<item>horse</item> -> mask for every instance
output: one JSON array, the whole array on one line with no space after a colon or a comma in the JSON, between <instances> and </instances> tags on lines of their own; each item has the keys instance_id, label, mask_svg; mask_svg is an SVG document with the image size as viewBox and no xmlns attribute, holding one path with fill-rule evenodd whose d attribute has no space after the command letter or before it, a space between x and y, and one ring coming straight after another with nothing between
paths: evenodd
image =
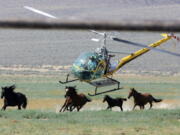
<instances>
[{"instance_id":1,"label":"horse","mask_svg":"<svg viewBox=\"0 0 180 135\"><path fill-rule=\"evenodd\" d=\"M149 109L153 108L152 107L152 102L160 102L163 100L161 99L157 99L153 97L150 93L145 93L143 94L138 92L133 88L131 88L128 96L128 100L132 95L134 98L134 104L133 111L137 105L141 108L139 109L144 109L144 107L148 102L150 104L150 108Z\"/></svg>"},{"instance_id":2,"label":"horse","mask_svg":"<svg viewBox=\"0 0 180 135\"><path fill-rule=\"evenodd\" d=\"M21 110L21 106L22 107L25 109L27 105L27 99L25 95L21 93L17 92L14 92L14 90L16 87L17 86L14 85L10 86L2 87L1 98L3 99L4 97L4 104L2 108L2 110L6 110L6 107L9 106L18 106L18 110Z\"/></svg>"},{"instance_id":3,"label":"horse","mask_svg":"<svg viewBox=\"0 0 180 135\"><path fill-rule=\"evenodd\" d=\"M59 112L63 112L62 111L64 112L66 110L73 111L75 108L75 106L74 106L71 98L70 97L66 97L66 99L64 103Z\"/></svg>"},{"instance_id":4,"label":"horse","mask_svg":"<svg viewBox=\"0 0 180 135\"><path fill-rule=\"evenodd\" d=\"M66 97L67 99L67 97L71 98L72 102L72 104L71 105L75 107L77 110L78 112L87 102L91 102L91 98L90 100L86 95L82 93L78 94L76 90L76 87L74 86L75 87L71 86L66 86L65 90L66 90L65 98Z\"/></svg>"},{"instance_id":5,"label":"horse","mask_svg":"<svg viewBox=\"0 0 180 135\"><path fill-rule=\"evenodd\" d=\"M126 98L115 98L115 99L109 96L110 95L105 95L103 99L103 103L106 101L108 103L108 107L105 109L112 109L112 107L116 106L120 107L121 111L123 111L123 106L122 108L123 102L124 101L126 101Z\"/></svg>"}]
</instances>

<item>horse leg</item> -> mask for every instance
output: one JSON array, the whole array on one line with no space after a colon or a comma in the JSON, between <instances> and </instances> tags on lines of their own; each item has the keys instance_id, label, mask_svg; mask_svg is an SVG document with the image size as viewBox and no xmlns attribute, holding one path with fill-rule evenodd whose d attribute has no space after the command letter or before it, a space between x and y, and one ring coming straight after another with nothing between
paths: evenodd
<instances>
[{"instance_id":1,"label":"horse leg","mask_svg":"<svg viewBox=\"0 0 180 135\"><path fill-rule=\"evenodd\" d=\"M141 105L140 108L141 110L144 109L144 105Z\"/></svg>"},{"instance_id":2,"label":"horse leg","mask_svg":"<svg viewBox=\"0 0 180 135\"><path fill-rule=\"evenodd\" d=\"M70 112L72 112L74 108L72 105L69 109Z\"/></svg>"},{"instance_id":3,"label":"horse leg","mask_svg":"<svg viewBox=\"0 0 180 135\"><path fill-rule=\"evenodd\" d=\"M67 109L68 111L72 111L73 107L73 104L72 103L68 105Z\"/></svg>"},{"instance_id":4,"label":"horse leg","mask_svg":"<svg viewBox=\"0 0 180 135\"><path fill-rule=\"evenodd\" d=\"M6 107L8 106L4 105L3 106L1 110L6 110Z\"/></svg>"},{"instance_id":5,"label":"horse leg","mask_svg":"<svg viewBox=\"0 0 180 135\"><path fill-rule=\"evenodd\" d=\"M79 113L79 110L83 107L81 106L77 106L77 110Z\"/></svg>"},{"instance_id":6,"label":"horse leg","mask_svg":"<svg viewBox=\"0 0 180 135\"><path fill-rule=\"evenodd\" d=\"M72 103L68 103L67 105L66 103L66 109L67 111L71 111L71 109Z\"/></svg>"},{"instance_id":7,"label":"horse leg","mask_svg":"<svg viewBox=\"0 0 180 135\"><path fill-rule=\"evenodd\" d=\"M67 106L65 106L62 112L65 112L67 110L68 112L68 110Z\"/></svg>"},{"instance_id":8,"label":"horse leg","mask_svg":"<svg viewBox=\"0 0 180 135\"><path fill-rule=\"evenodd\" d=\"M66 101L65 102L59 111L60 112L62 112L63 109L66 105L67 104ZM64 111L65 111L65 110L64 109Z\"/></svg>"},{"instance_id":9,"label":"horse leg","mask_svg":"<svg viewBox=\"0 0 180 135\"><path fill-rule=\"evenodd\" d=\"M79 108L79 111L82 107L81 105Z\"/></svg>"},{"instance_id":10,"label":"horse leg","mask_svg":"<svg viewBox=\"0 0 180 135\"><path fill-rule=\"evenodd\" d=\"M59 111L60 113L64 107L64 104Z\"/></svg>"},{"instance_id":11,"label":"horse leg","mask_svg":"<svg viewBox=\"0 0 180 135\"><path fill-rule=\"evenodd\" d=\"M66 104L63 110L63 113L66 109L68 112L69 108L68 110L68 104Z\"/></svg>"},{"instance_id":12,"label":"horse leg","mask_svg":"<svg viewBox=\"0 0 180 135\"><path fill-rule=\"evenodd\" d=\"M106 109L107 110L112 108L108 105Z\"/></svg>"},{"instance_id":13,"label":"horse leg","mask_svg":"<svg viewBox=\"0 0 180 135\"><path fill-rule=\"evenodd\" d=\"M69 105L66 110L69 111L71 110L71 107Z\"/></svg>"},{"instance_id":14,"label":"horse leg","mask_svg":"<svg viewBox=\"0 0 180 135\"><path fill-rule=\"evenodd\" d=\"M73 111L75 108L75 106L71 105L70 107L70 111Z\"/></svg>"},{"instance_id":15,"label":"horse leg","mask_svg":"<svg viewBox=\"0 0 180 135\"><path fill-rule=\"evenodd\" d=\"M134 110L137 104L134 104L133 110Z\"/></svg>"},{"instance_id":16,"label":"horse leg","mask_svg":"<svg viewBox=\"0 0 180 135\"><path fill-rule=\"evenodd\" d=\"M77 106L77 110L79 113L80 108L81 107Z\"/></svg>"},{"instance_id":17,"label":"horse leg","mask_svg":"<svg viewBox=\"0 0 180 135\"><path fill-rule=\"evenodd\" d=\"M18 110L21 110L21 105L18 105Z\"/></svg>"},{"instance_id":18,"label":"horse leg","mask_svg":"<svg viewBox=\"0 0 180 135\"><path fill-rule=\"evenodd\" d=\"M150 106L149 110L150 109L152 108L152 102L149 102Z\"/></svg>"},{"instance_id":19,"label":"horse leg","mask_svg":"<svg viewBox=\"0 0 180 135\"><path fill-rule=\"evenodd\" d=\"M71 112L74 108L73 107L73 103L67 103L65 106L64 110L62 111L64 112L66 110Z\"/></svg>"},{"instance_id":20,"label":"horse leg","mask_svg":"<svg viewBox=\"0 0 180 135\"><path fill-rule=\"evenodd\" d=\"M120 107L121 111L123 111L122 104Z\"/></svg>"}]
</instances>

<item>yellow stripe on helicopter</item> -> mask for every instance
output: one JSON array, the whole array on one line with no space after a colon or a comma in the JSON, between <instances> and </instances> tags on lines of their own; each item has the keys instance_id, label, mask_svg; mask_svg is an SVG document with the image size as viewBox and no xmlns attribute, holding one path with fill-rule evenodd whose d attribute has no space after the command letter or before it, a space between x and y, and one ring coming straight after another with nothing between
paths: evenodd
<instances>
[{"instance_id":1,"label":"yellow stripe on helicopter","mask_svg":"<svg viewBox=\"0 0 180 135\"><path fill-rule=\"evenodd\" d=\"M132 60L140 56L149 51L151 50L148 48L144 48L142 49L141 49L127 56L122 58L122 59L119 60L119 63L115 69L104 76L106 76L111 75L115 72L119 70L122 66L126 64ZM172 37L165 33L161 34L163 37L166 37L162 39L157 41L151 44L147 46L150 47L154 48L161 45L163 43L171 39Z\"/></svg>"}]
</instances>

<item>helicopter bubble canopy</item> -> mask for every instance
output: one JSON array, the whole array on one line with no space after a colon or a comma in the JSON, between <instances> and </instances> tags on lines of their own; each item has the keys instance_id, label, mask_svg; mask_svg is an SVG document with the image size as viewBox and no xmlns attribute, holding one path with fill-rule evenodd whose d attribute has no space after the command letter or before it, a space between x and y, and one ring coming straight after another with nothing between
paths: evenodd
<instances>
[{"instance_id":1,"label":"helicopter bubble canopy","mask_svg":"<svg viewBox=\"0 0 180 135\"><path fill-rule=\"evenodd\" d=\"M93 79L96 79L102 76L102 74L103 76L106 69L106 61L100 53L92 52L87 52L89 53L84 53L79 56L75 61L72 67L72 72L75 76L76 77L83 81L89 81Z\"/></svg>"}]
</instances>

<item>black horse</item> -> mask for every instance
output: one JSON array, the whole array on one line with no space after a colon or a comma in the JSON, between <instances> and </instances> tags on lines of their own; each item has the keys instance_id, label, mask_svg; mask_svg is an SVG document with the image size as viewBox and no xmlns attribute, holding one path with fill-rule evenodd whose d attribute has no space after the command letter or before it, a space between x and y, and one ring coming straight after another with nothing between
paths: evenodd
<instances>
[{"instance_id":1,"label":"black horse","mask_svg":"<svg viewBox=\"0 0 180 135\"><path fill-rule=\"evenodd\" d=\"M2 110L5 110L7 106L18 106L18 110L20 110L22 106L24 109L25 109L27 105L27 99L25 95L21 93L17 92L14 92L15 87L16 89L15 85L10 86L2 87L1 98L4 98L4 104L2 108Z\"/></svg>"},{"instance_id":2,"label":"black horse","mask_svg":"<svg viewBox=\"0 0 180 135\"><path fill-rule=\"evenodd\" d=\"M123 106L122 108L123 102L124 101L126 101L126 98L115 98L115 99L109 96L110 95L105 95L103 101L104 103L105 101L109 104L108 105L107 109L111 109L112 107L116 106L120 107L121 111L123 111Z\"/></svg>"}]
</instances>

